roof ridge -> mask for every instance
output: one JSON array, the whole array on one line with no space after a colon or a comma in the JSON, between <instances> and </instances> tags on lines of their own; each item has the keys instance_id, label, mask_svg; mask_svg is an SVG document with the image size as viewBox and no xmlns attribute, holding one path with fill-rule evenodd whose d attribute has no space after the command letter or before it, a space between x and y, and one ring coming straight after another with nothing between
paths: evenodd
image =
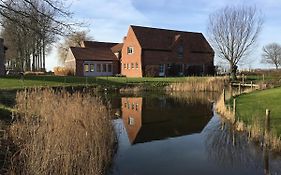
<instances>
[{"instance_id":1,"label":"roof ridge","mask_svg":"<svg viewBox=\"0 0 281 175\"><path fill-rule=\"evenodd\" d=\"M146 26L131 25L130 25L133 29L134 27L143 28L155 30L161 30L173 32L187 33L202 34L202 32L193 32L187 31L175 30L163 28L150 27Z\"/></svg>"},{"instance_id":2,"label":"roof ridge","mask_svg":"<svg viewBox=\"0 0 281 175\"><path fill-rule=\"evenodd\" d=\"M111 44L119 44L121 43L111 42L99 41L95 41L85 40L82 42L91 42L98 43Z\"/></svg>"}]
</instances>

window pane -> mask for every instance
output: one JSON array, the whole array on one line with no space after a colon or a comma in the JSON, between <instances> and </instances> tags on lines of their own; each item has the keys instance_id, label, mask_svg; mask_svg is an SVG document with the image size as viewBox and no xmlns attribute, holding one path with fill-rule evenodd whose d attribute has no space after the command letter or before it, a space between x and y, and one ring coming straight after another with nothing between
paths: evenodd
<instances>
[{"instance_id":1,"label":"window pane","mask_svg":"<svg viewBox=\"0 0 281 175\"><path fill-rule=\"evenodd\" d=\"M88 64L84 64L84 70L85 72L89 72L89 65Z\"/></svg>"},{"instance_id":2,"label":"window pane","mask_svg":"<svg viewBox=\"0 0 281 175\"><path fill-rule=\"evenodd\" d=\"M108 72L112 72L112 64L108 64Z\"/></svg>"},{"instance_id":3,"label":"window pane","mask_svg":"<svg viewBox=\"0 0 281 175\"><path fill-rule=\"evenodd\" d=\"M138 69L138 63L135 63L135 68Z\"/></svg>"},{"instance_id":4,"label":"window pane","mask_svg":"<svg viewBox=\"0 0 281 175\"><path fill-rule=\"evenodd\" d=\"M184 50L183 45L180 45L178 49L178 56L179 58L183 58L183 56Z\"/></svg>"},{"instance_id":5,"label":"window pane","mask_svg":"<svg viewBox=\"0 0 281 175\"><path fill-rule=\"evenodd\" d=\"M161 64L159 66L159 72L162 73L164 72L164 66L165 65Z\"/></svg>"},{"instance_id":6,"label":"window pane","mask_svg":"<svg viewBox=\"0 0 281 175\"><path fill-rule=\"evenodd\" d=\"M102 64L103 66L103 72L106 72L106 66L107 68L106 64Z\"/></svg>"},{"instance_id":7,"label":"window pane","mask_svg":"<svg viewBox=\"0 0 281 175\"><path fill-rule=\"evenodd\" d=\"M133 69L134 68L134 64L132 62L131 64L131 68Z\"/></svg>"},{"instance_id":8,"label":"window pane","mask_svg":"<svg viewBox=\"0 0 281 175\"><path fill-rule=\"evenodd\" d=\"M126 69L126 64L123 64L123 68Z\"/></svg>"},{"instance_id":9,"label":"window pane","mask_svg":"<svg viewBox=\"0 0 281 175\"><path fill-rule=\"evenodd\" d=\"M97 64L97 68L96 66L97 72L101 72L101 65L99 64Z\"/></svg>"},{"instance_id":10,"label":"window pane","mask_svg":"<svg viewBox=\"0 0 281 175\"><path fill-rule=\"evenodd\" d=\"M94 72L94 64L91 64L90 67L90 71L93 72Z\"/></svg>"},{"instance_id":11,"label":"window pane","mask_svg":"<svg viewBox=\"0 0 281 175\"><path fill-rule=\"evenodd\" d=\"M129 63L127 63L127 69L130 69Z\"/></svg>"},{"instance_id":12,"label":"window pane","mask_svg":"<svg viewBox=\"0 0 281 175\"><path fill-rule=\"evenodd\" d=\"M134 51L133 52L133 47L127 47L127 52L128 54L132 54Z\"/></svg>"}]
</instances>

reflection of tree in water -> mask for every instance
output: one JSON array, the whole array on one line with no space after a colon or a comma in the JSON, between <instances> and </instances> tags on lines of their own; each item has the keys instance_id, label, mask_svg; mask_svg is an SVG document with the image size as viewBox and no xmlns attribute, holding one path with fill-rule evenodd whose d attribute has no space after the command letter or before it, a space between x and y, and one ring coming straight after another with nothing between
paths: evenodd
<instances>
[{"instance_id":1,"label":"reflection of tree in water","mask_svg":"<svg viewBox=\"0 0 281 175\"><path fill-rule=\"evenodd\" d=\"M205 128L209 130L206 135L206 145L208 156L210 161L218 163L220 166L229 167L243 167L262 168L261 165L262 159L262 155L258 149L251 149L255 145L250 145L245 134L241 133L235 133L231 124L221 121L215 125Z\"/></svg>"},{"instance_id":2,"label":"reflection of tree in water","mask_svg":"<svg viewBox=\"0 0 281 175\"><path fill-rule=\"evenodd\" d=\"M259 146L252 143L248 140L245 133L238 133L234 131L231 124L221 119L220 122L216 122L216 124L208 125L205 129L206 137L205 141L207 150L208 157L211 162L215 162L223 167L234 168L239 168L239 167L260 169L265 171L265 169L269 168L271 174L281 174L281 157L271 154L266 149L265 153ZM265 162L266 155L269 159L268 162ZM266 167L266 163L269 163L269 167Z\"/></svg>"}]
</instances>

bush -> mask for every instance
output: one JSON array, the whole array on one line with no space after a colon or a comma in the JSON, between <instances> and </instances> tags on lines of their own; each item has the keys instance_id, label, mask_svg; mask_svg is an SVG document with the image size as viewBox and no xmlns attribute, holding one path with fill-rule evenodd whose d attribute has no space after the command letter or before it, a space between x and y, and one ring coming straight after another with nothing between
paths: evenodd
<instances>
[{"instance_id":1,"label":"bush","mask_svg":"<svg viewBox=\"0 0 281 175\"><path fill-rule=\"evenodd\" d=\"M74 69L65 67L55 67L54 70L54 74L58 76L73 76L74 74Z\"/></svg>"}]
</instances>

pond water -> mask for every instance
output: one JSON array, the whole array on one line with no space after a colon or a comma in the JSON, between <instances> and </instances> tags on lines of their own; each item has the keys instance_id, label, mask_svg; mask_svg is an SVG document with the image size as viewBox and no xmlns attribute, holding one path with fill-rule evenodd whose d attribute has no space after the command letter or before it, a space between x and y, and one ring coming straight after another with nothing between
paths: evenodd
<instances>
[{"instance_id":1,"label":"pond water","mask_svg":"<svg viewBox=\"0 0 281 175\"><path fill-rule=\"evenodd\" d=\"M120 117L114 121L115 128L118 136L118 148L111 169L107 175L135 175L178 174L176 175L187 174L214 174L218 175L227 174L237 174L242 175L271 173L272 174L281 174L281 158L262 149L256 145L248 141L244 133L235 133L229 124L221 119L214 111L212 101L216 99L216 95L210 94L155 94L116 96L110 99L113 109Z\"/></svg>"}]
</instances>

